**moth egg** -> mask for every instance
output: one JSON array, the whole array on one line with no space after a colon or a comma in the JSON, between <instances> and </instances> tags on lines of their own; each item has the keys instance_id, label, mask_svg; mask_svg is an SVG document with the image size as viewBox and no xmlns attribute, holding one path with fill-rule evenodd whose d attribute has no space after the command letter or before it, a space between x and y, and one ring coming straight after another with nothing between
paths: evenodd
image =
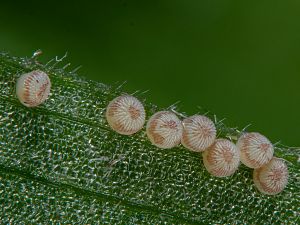
<instances>
[{"instance_id":1,"label":"moth egg","mask_svg":"<svg viewBox=\"0 0 300 225\"><path fill-rule=\"evenodd\" d=\"M180 144L180 139L181 141L183 127L181 122L175 114L171 112L167 111L162 111L155 113L149 120L146 127L147 135L150 140L152 144L160 148L167 149L174 147Z\"/></svg>"},{"instance_id":2,"label":"moth egg","mask_svg":"<svg viewBox=\"0 0 300 225\"><path fill-rule=\"evenodd\" d=\"M194 115L183 120L183 133L181 141L182 145L188 149L193 151L200 152L204 151L206 149L211 145L212 145L215 140L216 136L216 129L214 124L210 119L205 116L199 115Z\"/></svg>"},{"instance_id":3,"label":"moth egg","mask_svg":"<svg viewBox=\"0 0 300 225\"><path fill-rule=\"evenodd\" d=\"M208 149L203 152L203 161L204 165L208 172L214 176L219 177L223 177L232 175L238 168L240 161L240 156L239 151L236 146L235 144L228 140L224 139L217 139Z\"/></svg>"},{"instance_id":4,"label":"moth egg","mask_svg":"<svg viewBox=\"0 0 300 225\"><path fill-rule=\"evenodd\" d=\"M264 194L273 195L280 193L284 189L288 182L288 168L284 160L279 158L273 157L270 162L259 168L255 169L254 168L253 177L254 183L258 190Z\"/></svg>"},{"instance_id":5,"label":"moth egg","mask_svg":"<svg viewBox=\"0 0 300 225\"><path fill-rule=\"evenodd\" d=\"M132 96L128 95L124 95L117 97L111 101L107 107L106 114L106 118L111 128L118 133L125 135L130 135L135 133L139 131L143 126L145 122L145 111L143 106L141 102L136 98Z\"/></svg>"},{"instance_id":6,"label":"moth egg","mask_svg":"<svg viewBox=\"0 0 300 225\"><path fill-rule=\"evenodd\" d=\"M50 80L48 76L45 72L38 70L37 70L21 75L18 79L16 85L16 93L18 98L22 104L28 107L35 107L43 103L48 97L50 93L51 85L51 84Z\"/></svg>"},{"instance_id":7,"label":"moth egg","mask_svg":"<svg viewBox=\"0 0 300 225\"><path fill-rule=\"evenodd\" d=\"M239 138L237 142L237 146L240 151L241 158L241 162L247 166L247 167L254 168L258 168L269 162L272 158L274 152L272 143L264 136L259 133L255 132L249 132L251 133L246 133L244 134Z\"/></svg>"}]
</instances>

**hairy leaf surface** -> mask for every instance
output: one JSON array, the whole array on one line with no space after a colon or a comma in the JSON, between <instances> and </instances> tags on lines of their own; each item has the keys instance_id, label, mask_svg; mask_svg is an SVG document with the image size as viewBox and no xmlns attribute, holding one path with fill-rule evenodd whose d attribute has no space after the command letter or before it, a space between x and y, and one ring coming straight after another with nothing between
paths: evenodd
<instances>
[{"instance_id":1,"label":"hairy leaf surface","mask_svg":"<svg viewBox=\"0 0 300 225\"><path fill-rule=\"evenodd\" d=\"M298 149L279 146L275 147L275 155L286 159L290 174L289 183L281 194L274 196L266 196L257 191L252 182L252 170L241 165L238 171L233 176L226 178L216 178L209 175L204 168L200 154L189 151L182 147L164 150L154 147L146 138L145 129L133 136L123 136L114 132L109 128L105 119L105 108L110 101L121 93L119 89L102 84L86 80L70 72L66 72L61 69L54 69L54 65L41 65L33 60L13 57L1 53L0 58L0 199L2 205L0 212L0 223L48 224L50 222L56 223L89 224L105 223L110 224L217 224L231 223L240 224L272 224L276 223L299 224L300 197L299 153ZM38 68L45 71L49 74L52 84L51 96L42 106L35 108L26 108L16 99L15 88L16 79L22 74ZM217 121L218 136L236 139L240 133L235 129L228 128L221 121ZM145 103L148 118L158 109L149 103ZM137 95L138 99L143 99L142 95Z\"/></svg>"}]
</instances>

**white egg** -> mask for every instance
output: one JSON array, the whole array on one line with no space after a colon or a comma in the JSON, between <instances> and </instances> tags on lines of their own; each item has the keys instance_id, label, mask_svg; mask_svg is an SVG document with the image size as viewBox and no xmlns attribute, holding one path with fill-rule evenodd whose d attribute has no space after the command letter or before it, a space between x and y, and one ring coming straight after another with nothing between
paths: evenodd
<instances>
[{"instance_id":1,"label":"white egg","mask_svg":"<svg viewBox=\"0 0 300 225\"><path fill-rule=\"evenodd\" d=\"M288 182L288 168L284 160L279 158L273 157L268 163L261 167L256 169L254 169L253 176L254 183L258 190L264 194L273 195L277 194L284 190L284 189Z\"/></svg>"},{"instance_id":2,"label":"white egg","mask_svg":"<svg viewBox=\"0 0 300 225\"><path fill-rule=\"evenodd\" d=\"M107 107L106 114L106 118L111 128L118 133L125 135L130 135L135 133L139 131L143 126L145 122L145 111L143 106L141 102L136 98L132 96L128 95L122 95L112 100Z\"/></svg>"},{"instance_id":3,"label":"white egg","mask_svg":"<svg viewBox=\"0 0 300 225\"><path fill-rule=\"evenodd\" d=\"M238 140L237 142L237 146L240 151L241 157L241 162L247 166L247 167L254 168L258 168L269 162L272 158L274 152L272 143L264 136L259 133L255 132L249 132L251 133L246 133L241 136Z\"/></svg>"},{"instance_id":4,"label":"white egg","mask_svg":"<svg viewBox=\"0 0 300 225\"><path fill-rule=\"evenodd\" d=\"M217 177L223 177L232 175L238 168L240 161L240 154L235 144L228 140L224 139L217 139L208 149L203 152L203 159L204 165L209 173Z\"/></svg>"},{"instance_id":5,"label":"white egg","mask_svg":"<svg viewBox=\"0 0 300 225\"><path fill-rule=\"evenodd\" d=\"M148 138L150 139L151 143L160 148L167 149L172 148L180 144L183 129L182 124L178 117L172 112L168 111L161 111L156 113L148 120L147 127L146 129Z\"/></svg>"},{"instance_id":6,"label":"white egg","mask_svg":"<svg viewBox=\"0 0 300 225\"><path fill-rule=\"evenodd\" d=\"M17 81L16 88L16 93L18 98L22 104L28 107L35 107L43 103L48 97L50 93L51 85L51 84L50 80L48 76L45 72L38 70L36 70L29 73L24 74L19 77Z\"/></svg>"},{"instance_id":7,"label":"white egg","mask_svg":"<svg viewBox=\"0 0 300 225\"><path fill-rule=\"evenodd\" d=\"M194 115L183 120L183 133L181 141L182 145L190 150L198 152L201 152L205 150L211 145L212 145L215 140L216 136L216 129L214 124L208 117L200 115Z\"/></svg>"}]
</instances>

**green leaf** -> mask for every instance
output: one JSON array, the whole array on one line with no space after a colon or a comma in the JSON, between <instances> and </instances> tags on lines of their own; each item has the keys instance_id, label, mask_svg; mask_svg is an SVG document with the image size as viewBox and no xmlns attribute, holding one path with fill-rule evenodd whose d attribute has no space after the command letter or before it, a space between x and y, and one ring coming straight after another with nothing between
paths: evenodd
<instances>
[{"instance_id":1,"label":"green leaf","mask_svg":"<svg viewBox=\"0 0 300 225\"><path fill-rule=\"evenodd\" d=\"M0 201L2 205L0 212L0 220L2 224L35 224L39 223L90 224L104 223L111 224L221 224L229 223L240 224L267 224L282 223L299 224L299 187L300 183L299 168L299 149L277 146L274 154L287 160L290 175L289 183L283 192L275 196L267 196L260 193L255 189L252 179L252 170L241 165L238 171L233 176L226 178L216 178L209 175L204 168L200 155L180 147L168 150L161 150L151 145L143 131L131 136L122 136L112 131L108 126L104 116L105 108L110 100L120 94L120 90L103 84L85 80L74 74L60 69L54 69L56 62L51 65L42 65L31 59L16 58L5 54L0 54ZM20 104L15 95L15 81L21 74L37 68L48 72L52 83L52 94L45 104L36 108L27 108ZM239 131L227 127L220 121L216 121L220 136L234 139L239 135ZM148 116L158 110L155 106L145 103ZM140 94L138 98L143 98Z\"/></svg>"}]
</instances>

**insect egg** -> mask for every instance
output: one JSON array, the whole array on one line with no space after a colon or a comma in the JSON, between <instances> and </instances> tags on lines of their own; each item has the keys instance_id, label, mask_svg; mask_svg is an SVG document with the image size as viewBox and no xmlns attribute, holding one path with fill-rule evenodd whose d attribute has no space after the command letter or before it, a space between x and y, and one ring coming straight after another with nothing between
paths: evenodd
<instances>
[{"instance_id":1,"label":"insect egg","mask_svg":"<svg viewBox=\"0 0 300 225\"><path fill-rule=\"evenodd\" d=\"M179 144L181 139L183 127L181 122L175 114L171 112L167 111L161 111L156 113L148 120L147 127L146 129L148 138L150 139L151 143L160 148L166 149L174 147Z\"/></svg>"},{"instance_id":2,"label":"insect egg","mask_svg":"<svg viewBox=\"0 0 300 225\"><path fill-rule=\"evenodd\" d=\"M273 151L273 146L271 142L264 136L256 132L249 132L251 133L246 133L244 134L238 139L237 146L240 151L241 158L241 162L247 166L247 167L254 168L258 168L269 162L272 159L274 150Z\"/></svg>"},{"instance_id":3,"label":"insect egg","mask_svg":"<svg viewBox=\"0 0 300 225\"><path fill-rule=\"evenodd\" d=\"M183 120L183 133L182 137L181 142L185 147L193 151L200 152L201 152L208 148L214 141L216 137L216 129L214 124L210 119L205 116L199 115L194 115Z\"/></svg>"},{"instance_id":4,"label":"insect egg","mask_svg":"<svg viewBox=\"0 0 300 225\"><path fill-rule=\"evenodd\" d=\"M51 85L51 84L50 80L48 76L45 72L38 70L36 70L29 73L24 74L19 77L17 81L16 88L16 93L18 98L22 104L28 107L35 107L43 103L48 97L50 93Z\"/></svg>"},{"instance_id":5,"label":"insect egg","mask_svg":"<svg viewBox=\"0 0 300 225\"><path fill-rule=\"evenodd\" d=\"M239 151L235 145L231 141L224 139L217 139L208 149L203 152L203 159L204 165L209 173L215 176L219 177L223 177L232 175L237 169L239 165L240 160L240 156Z\"/></svg>"},{"instance_id":6,"label":"insect egg","mask_svg":"<svg viewBox=\"0 0 300 225\"><path fill-rule=\"evenodd\" d=\"M107 107L106 114L106 118L111 128L118 133L125 135L130 135L135 133L139 131L143 126L145 122L145 111L143 106L141 102L136 98L132 96L128 95L124 95L117 97L111 101Z\"/></svg>"},{"instance_id":7,"label":"insect egg","mask_svg":"<svg viewBox=\"0 0 300 225\"><path fill-rule=\"evenodd\" d=\"M280 193L284 189L288 182L288 169L286 164L283 159L273 157L270 162L259 168L255 169L254 168L253 177L254 183L258 190L264 194L273 195Z\"/></svg>"}]
</instances>

